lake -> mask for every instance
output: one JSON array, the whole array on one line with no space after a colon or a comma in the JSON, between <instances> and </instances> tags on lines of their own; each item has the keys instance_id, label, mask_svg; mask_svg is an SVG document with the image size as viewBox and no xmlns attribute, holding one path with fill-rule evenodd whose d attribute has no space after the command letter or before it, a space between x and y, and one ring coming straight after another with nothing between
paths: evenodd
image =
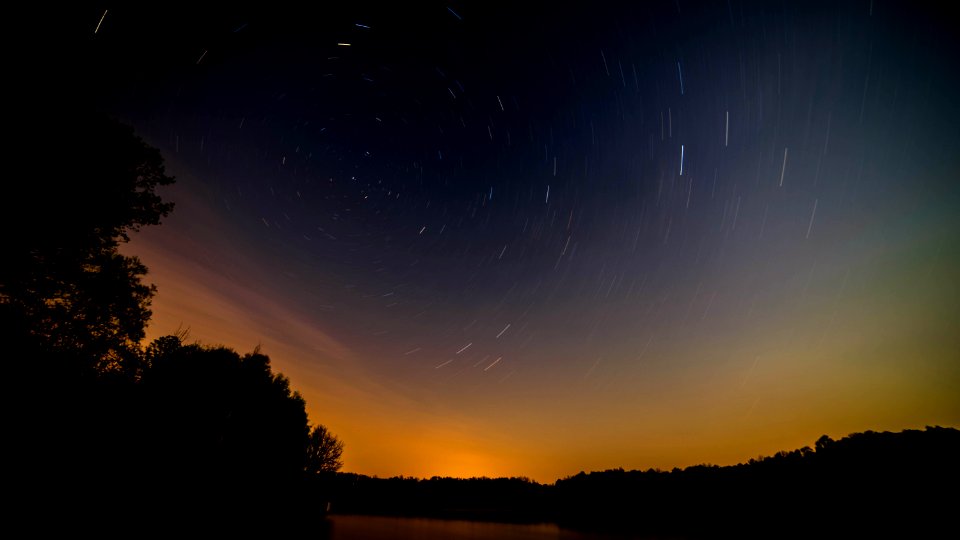
<instances>
[{"instance_id":1,"label":"lake","mask_svg":"<svg viewBox=\"0 0 960 540\"><path fill-rule=\"evenodd\" d=\"M375 540L398 539L447 540L483 539L500 540L605 540L624 537L579 532L563 529L554 524L511 524L471 521L399 517L335 515L327 518L324 537L333 540Z\"/></svg>"}]
</instances>

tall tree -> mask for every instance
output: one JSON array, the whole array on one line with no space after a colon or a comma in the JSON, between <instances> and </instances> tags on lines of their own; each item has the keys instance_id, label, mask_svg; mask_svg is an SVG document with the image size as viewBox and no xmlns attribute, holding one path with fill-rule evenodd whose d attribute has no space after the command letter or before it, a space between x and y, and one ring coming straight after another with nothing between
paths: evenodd
<instances>
[{"instance_id":1,"label":"tall tree","mask_svg":"<svg viewBox=\"0 0 960 540\"><path fill-rule=\"evenodd\" d=\"M0 266L0 311L5 333L42 351L65 353L84 359L84 367L102 370L118 367L143 337L154 288L141 282L147 268L136 258L120 254L119 246L144 225L158 224L172 209L172 203L162 201L155 188L172 183L174 178L166 175L161 154L134 134L132 128L99 114L79 114L62 118L60 126L47 126L56 145L42 149L51 155L45 160L35 162L34 176L17 178L4 188L18 211L4 213L1 224L9 237L5 246L5 263Z\"/></svg>"}]
</instances>

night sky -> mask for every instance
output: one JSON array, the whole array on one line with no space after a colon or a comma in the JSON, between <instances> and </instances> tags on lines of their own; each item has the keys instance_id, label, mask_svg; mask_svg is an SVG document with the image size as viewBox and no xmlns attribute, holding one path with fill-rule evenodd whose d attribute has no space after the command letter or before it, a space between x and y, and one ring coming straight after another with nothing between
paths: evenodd
<instances>
[{"instance_id":1,"label":"night sky","mask_svg":"<svg viewBox=\"0 0 960 540\"><path fill-rule=\"evenodd\" d=\"M726 464L810 444L820 435L960 424L960 217L957 43L946 11L920 2L667 2L559 7L553 3L440 2L342 3L291 11L269 4L246 11L98 6L75 10L51 63L65 66L60 90L131 124L148 143L160 148L177 183L161 193L177 207L161 226L141 231L124 250L142 257L157 288L150 338L189 328L191 339L248 352L259 344L306 399L311 422L325 424L346 443L344 470L373 475L526 476L546 482L584 470Z\"/></svg>"}]
</instances>

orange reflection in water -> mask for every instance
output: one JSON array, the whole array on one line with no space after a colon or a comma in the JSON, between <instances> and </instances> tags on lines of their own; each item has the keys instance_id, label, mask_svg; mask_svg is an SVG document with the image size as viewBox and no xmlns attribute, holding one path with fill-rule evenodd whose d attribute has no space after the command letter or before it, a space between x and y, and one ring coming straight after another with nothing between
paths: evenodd
<instances>
[{"instance_id":1,"label":"orange reflection in water","mask_svg":"<svg viewBox=\"0 0 960 540\"><path fill-rule=\"evenodd\" d=\"M469 539L484 540L538 540L542 539L561 540L597 540L608 539L614 537L592 533L584 533L562 529L554 524L513 524L415 518L404 518L365 516L330 516L325 526L320 527L323 533L320 537L332 540L403 540L407 539L430 540L465 540Z\"/></svg>"}]
</instances>

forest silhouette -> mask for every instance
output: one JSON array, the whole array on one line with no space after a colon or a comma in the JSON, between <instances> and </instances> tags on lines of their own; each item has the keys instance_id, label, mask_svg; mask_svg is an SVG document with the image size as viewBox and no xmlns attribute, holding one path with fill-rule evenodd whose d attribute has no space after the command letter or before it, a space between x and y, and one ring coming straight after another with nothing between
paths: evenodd
<instances>
[{"instance_id":1,"label":"forest silhouette","mask_svg":"<svg viewBox=\"0 0 960 540\"><path fill-rule=\"evenodd\" d=\"M729 467L702 465L682 469L580 473L547 486L522 478L377 478L339 472L344 445L322 425L309 424L304 400L258 349L244 355L227 348L190 343L186 332L143 343L154 287L143 282L147 269L137 258L121 254L120 245L143 226L159 224L173 209L155 190L174 181L165 172L160 153L135 136L132 129L99 114L77 114L64 120L70 144L44 172L44 182L19 182L11 189L21 211L4 215L4 229L11 232L0 274L0 327L9 367L4 389L14 405L8 409L14 427L12 467L18 507L53 514L73 528L128 524L142 530L195 519L242 527L252 521L311 526L325 512L433 517L518 522L550 521L573 528L657 535L709 535L722 531L774 537L829 534L953 529L958 499L960 432L953 428L857 433L835 441L824 435L814 445Z\"/></svg>"}]
</instances>

